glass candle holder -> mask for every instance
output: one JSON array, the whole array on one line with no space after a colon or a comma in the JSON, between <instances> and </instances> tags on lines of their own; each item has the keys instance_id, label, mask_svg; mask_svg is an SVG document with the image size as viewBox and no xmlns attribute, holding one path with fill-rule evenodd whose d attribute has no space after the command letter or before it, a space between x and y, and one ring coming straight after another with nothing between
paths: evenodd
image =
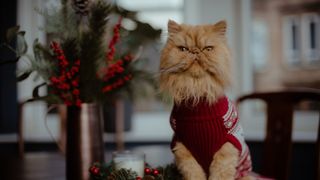
<instances>
[{"instance_id":1,"label":"glass candle holder","mask_svg":"<svg viewBox=\"0 0 320 180\"><path fill-rule=\"evenodd\" d=\"M115 169L118 170L124 168L122 169L127 169L136 172L138 176L142 177L144 176L145 160L145 154L141 153L136 153L129 151L125 151L121 152L113 152L112 159L113 164Z\"/></svg>"}]
</instances>

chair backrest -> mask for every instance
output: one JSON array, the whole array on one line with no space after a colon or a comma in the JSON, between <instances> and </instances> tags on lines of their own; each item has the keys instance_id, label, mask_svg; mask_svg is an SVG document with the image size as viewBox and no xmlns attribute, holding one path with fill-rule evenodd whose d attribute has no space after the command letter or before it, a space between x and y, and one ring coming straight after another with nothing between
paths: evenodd
<instances>
[{"instance_id":1,"label":"chair backrest","mask_svg":"<svg viewBox=\"0 0 320 180\"><path fill-rule=\"evenodd\" d=\"M278 92L272 92L254 93L242 96L238 98L237 103L243 102L245 100L254 99L258 99L262 100L266 103L267 107L266 111L267 116L266 137L264 141L264 149L262 169L261 174L267 176L274 178L278 180L285 180L289 179L290 167L291 160L292 140L292 130L294 106L300 102L305 100L310 101L316 101L320 103L320 90L312 89L294 89ZM320 180L320 121L319 123L318 132L316 144L316 153L317 158L315 164L315 168L313 172L316 172L316 179ZM320 111L320 107L316 107Z\"/></svg>"}]
</instances>

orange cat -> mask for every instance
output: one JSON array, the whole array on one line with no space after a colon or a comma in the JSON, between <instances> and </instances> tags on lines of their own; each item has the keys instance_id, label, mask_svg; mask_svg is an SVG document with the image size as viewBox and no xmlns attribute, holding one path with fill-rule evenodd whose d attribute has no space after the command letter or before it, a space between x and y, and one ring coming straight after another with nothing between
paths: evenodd
<instances>
[{"instance_id":1,"label":"orange cat","mask_svg":"<svg viewBox=\"0 0 320 180\"><path fill-rule=\"evenodd\" d=\"M160 90L168 93L174 98L174 106L171 115L170 122L174 132L174 136L172 142L172 149L174 153L177 166L180 171L186 180L221 180L250 179L251 163L249 151L242 134L242 129L238 122L238 116L234 105L225 95L225 89L230 83L230 55L225 34L226 34L226 21L221 21L212 25L204 25L194 26L183 24L179 24L171 20L168 23L168 40L162 52L160 66Z\"/></svg>"}]
</instances>

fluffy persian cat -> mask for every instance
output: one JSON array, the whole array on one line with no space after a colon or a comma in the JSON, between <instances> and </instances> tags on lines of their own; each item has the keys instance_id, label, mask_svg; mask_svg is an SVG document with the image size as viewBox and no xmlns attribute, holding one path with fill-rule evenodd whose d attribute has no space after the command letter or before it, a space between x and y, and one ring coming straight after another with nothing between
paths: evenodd
<instances>
[{"instance_id":1,"label":"fluffy persian cat","mask_svg":"<svg viewBox=\"0 0 320 180\"><path fill-rule=\"evenodd\" d=\"M170 20L168 24L169 38L162 52L160 67L161 74L160 79L160 90L169 92L174 98L175 102L179 103L185 99L193 99L195 103L202 97L205 97L208 102L212 103L220 96L224 94L224 88L230 84L230 55L225 36L226 28L226 23L223 21L213 25L190 26L182 24L180 25Z\"/></svg>"},{"instance_id":2,"label":"fluffy persian cat","mask_svg":"<svg viewBox=\"0 0 320 180\"><path fill-rule=\"evenodd\" d=\"M177 166L185 180L206 180L204 179L216 180L251 179L251 163L249 149L244 141L242 129L238 122L238 117L236 109L234 105L225 95L225 90L230 83L230 53L227 45L226 30L226 22L222 21L211 25L201 25L195 26L183 24L179 24L169 19L168 26L168 37L167 42L162 52L160 66L160 90L167 93L173 97L174 103L170 119L171 126L174 131L174 136L171 144Z\"/></svg>"}]
</instances>

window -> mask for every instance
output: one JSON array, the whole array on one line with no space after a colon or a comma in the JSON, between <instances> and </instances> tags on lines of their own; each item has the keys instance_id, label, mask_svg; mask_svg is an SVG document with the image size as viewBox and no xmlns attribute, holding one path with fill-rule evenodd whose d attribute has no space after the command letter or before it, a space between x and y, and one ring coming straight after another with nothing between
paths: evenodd
<instances>
[{"instance_id":1,"label":"window","mask_svg":"<svg viewBox=\"0 0 320 180\"><path fill-rule=\"evenodd\" d=\"M320 19L319 14L315 13L304 13L290 16L284 16L283 21L284 53L286 62L291 65L308 66L316 64L320 64L320 43L319 45L320 37Z\"/></svg>"},{"instance_id":2,"label":"window","mask_svg":"<svg viewBox=\"0 0 320 180\"><path fill-rule=\"evenodd\" d=\"M283 18L283 31L285 55L285 59L286 59L288 64L292 65L296 65L301 63L300 60L300 40L299 36L300 32L300 17L298 16L288 16Z\"/></svg>"},{"instance_id":3,"label":"window","mask_svg":"<svg viewBox=\"0 0 320 180\"><path fill-rule=\"evenodd\" d=\"M302 27L303 51L303 55L305 58L306 63L311 64L315 62L319 61L320 57L319 50L320 52L319 36L320 30L319 28L320 24L319 15L318 15L314 13L309 13L311 14L304 14L302 17Z\"/></svg>"}]
</instances>

